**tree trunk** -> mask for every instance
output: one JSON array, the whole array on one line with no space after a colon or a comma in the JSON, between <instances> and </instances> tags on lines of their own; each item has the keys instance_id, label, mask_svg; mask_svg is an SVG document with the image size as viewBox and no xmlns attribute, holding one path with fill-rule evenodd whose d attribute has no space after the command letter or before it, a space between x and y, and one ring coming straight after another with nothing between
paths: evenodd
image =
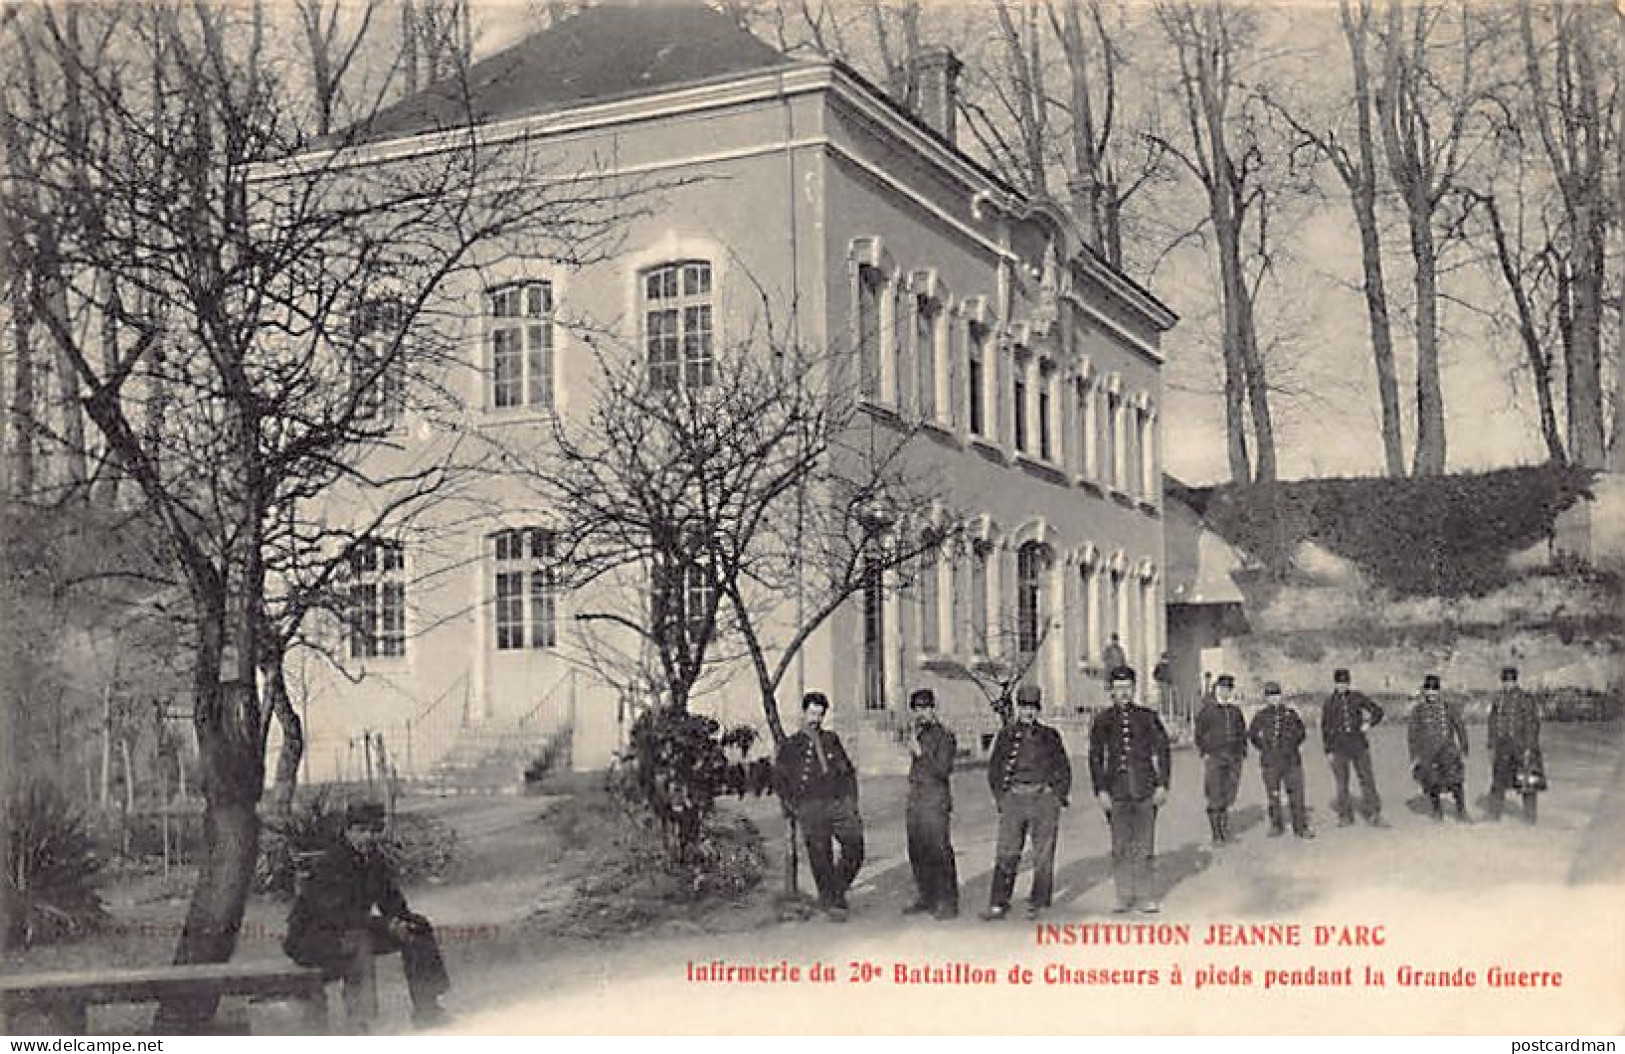
<instances>
[{"instance_id":1,"label":"tree trunk","mask_svg":"<svg viewBox=\"0 0 1625 1054\"><path fill-rule=\"evenodd\" d=\"M291 702L287 689L282 658L279 653L276 661L265 664L263 672L268 710L280 726L282 738L268 801L268 810L274 815L286 815L290 810L297 787L298 772L305 746L302 722Z\"/></svg>"},{"instance_id":2,"label":"tree trunk","mask_svg":"<svg viewBox=\"0 0 1625 1054\"><path fill-rule=\"evenodd\" d=\"M64 351L60 350L54 361L53 372L56 390L55 408L60 432L60 460L63 467L63 479L52 481L53 485L63 485L74 494L83 494L88 481L87 454L85 443L84 416L80 393L80 379L72 361ZM53 279L47 308L70 326L72 321L68 316L65 280L57 274Z\"/></svg>"},{"instance_id":3,"label":"tree trunk","mask_svg":"<svg viewBox=\"0 0 1625 1054\"><path fill-rule=\"evenodd\" d=\"M1417 420L1413 472L1417 476L1443 474L1446 462L1443 401L1440 371L1437 316L1437 259L1431 225L1431 211L1424 202L1408 201L1410 240L1415 271L1413 281L1416 327L1417 361L1416 394Z\"/></svg>"},{"instance_id":4,"label":"tree trunk","mask_svg":"<svg viewBox=\"0 0 1625 1054\"><path fill-rule=\"evenodd\" d=\"M1494 196L1486 196L1481 199L1490 219L1501 273L1514 303L1520 336L1530 367L1536 394L1542 435L1547 447L1549 460L1559 464L1565 463L1567 458L1556 414L1552 389L1551 358L1541 343L1533 307L1523 281L1521 266L1507 237Z\"/></svg>"},{"instance_id":5,"label":"tree trunk","mask_svg":"<svg viewBox=\"0 0 1625 1054\"><path fill-rule=\"evenodd\" d=\"M13 386L10 393L8 450L10 495L25 501L33 499L36 484L35 461L38 399L34 383L37 371L33 341L33 319L23 281L14 282L11 310L14 335Z\"/></svg>"},{"instance_id":6,"label":"tree trunk","mask_svg":"<svg viewBox=\"0 0 1625 1054\"><path fill-rule=\"evenodd\" d=\"M1617 363L1615 373L1615 407L1610 464L1614 472L1625 473L1625 211L1616 216L1615 226L1620 238L1618 307L1619 331L1616 346ZM1625 197L1625 100L1615 104L1617 124L1615 139L1618 169L1616 185L1618 197ZM1621 7L1615 26L1617 47L1616 70L1625 70L1625 7Z\"/></svg>"},{"instance_id":7,"label":"tree trunk","mask_svg":"<svg viewBox=\"0 0 1625 1054\"><path fill-rule=\"evenodd\" d=\"M1248 356L1243 344L1252 331L1250 321L1244 321L1244 314L1250 316L1250 305L1241 263L1239 225L1230 209L1227 194L1222 190L1210 196L1214 205L1212 213L1218 244L1224 331L1222 337L1226 431L1230 472L1233 483L1245 483L1254 480L1254 471L1247 440L1250 389Z\"/></svg>"},{"instance_id":8,"label":"tree trunk","mask_svg":"<svg viewBox=\"0 0 1625 1054\"><path fill-rule=\"evenodd\" d=\"M1363 285L1379 399L1381 432L1386 471L1390 477L1402 477L1406 473L1403 440L1403 421L1383 267L1379 224L1376 213L1377 164L1372 112L1372 89L1367 50L1370 7L1362 0L1358 24L1346 0L1341 0L1339 7L1354 74L1358 158L1355 166L1337 165L1347 185L1361 241Z\"/></svg>"},{"instance_id":9,"label":"tree trunk","mask_svg":"<svg viewBox=\"0 0 1625 1054\"><path fill-rule=\"evenodd\" d=\"M1602 413L1601 361L1602 304L1605 284L1604 261L1606 238L1601 202L1587 204L1571 212L1574 240L1573 300L1570 383L1567 392L1569 435L1568 449L1574 464L1590 468L1603 468L1605 459Z\"/></svg>"}]
</instances>

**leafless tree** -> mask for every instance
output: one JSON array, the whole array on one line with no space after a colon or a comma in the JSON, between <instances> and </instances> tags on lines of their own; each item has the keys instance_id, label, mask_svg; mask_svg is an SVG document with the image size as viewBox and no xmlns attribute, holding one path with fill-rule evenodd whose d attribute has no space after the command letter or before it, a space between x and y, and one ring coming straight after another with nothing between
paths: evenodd
<instances>
[{"instance_id":1,"label":"leafless tree","mask_svg":"<svg viewBox=\"0 0 1625 1054\"><path fill-rule=\"evenodd\" d=\"M36 74L7 82L8 147L24 158L0 202L29 307L53 353L70 365L99 438L153 510L191 603L194 630L192 692L209 842L176 953L177 962L221 961L234 950L255 858L266 729L261 687L274 562L267 548L285 511L347 494L383 509L434 486L457 445L446 440L400 449L402 415L454 422L456 338L442 322L466 312L458 284L479 253L516 244L569 265L601 249L613 208L592 174L543 181L532 146L487 147L470 136L440 153L395 164L366 164L352 141L329 153L289 156L310 137L265 61L266 23L262 6L70 8L118 43L112 59L95 62L65 31L63 7L34 7L5 27L37 61ZM50 306L63 294L117 328L117 346L100 348ZM162 1007L160 1028L212 1012L213 1007L176 1003ZM333 546L325 559L343 564L343 546ZM80 131L89 114L97 124L94 138Z\"/></svg>"},{"instance_id":2,"label":"leafless tree","mask_svg":"<svg viewBox=\"0 0 1625 1054\"><path fill-rule=\"evenodd\" d=\"M1212 227L1219 275L1218 297L1223 313L1224 396L1228 460L1233 481L1276 479L1277 462L1269 383L1256 329L1255 299L1268 267L1272 188L1265 176L1269 149L1255 95L1242 80L1237 66L1256 31L1255 13L1224 3L1167 2L1158 5L1158 18L1178 62L1178 103L1183 123L1181 139L1153 135L1161 147L1178 160L1203 189L1207 211L1204 222Z\"/></svg>"}]
</instances>

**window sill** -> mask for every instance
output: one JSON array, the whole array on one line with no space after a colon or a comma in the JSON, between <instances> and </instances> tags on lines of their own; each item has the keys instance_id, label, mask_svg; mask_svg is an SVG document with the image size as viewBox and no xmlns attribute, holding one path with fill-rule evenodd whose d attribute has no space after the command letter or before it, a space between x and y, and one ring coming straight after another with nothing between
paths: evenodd
<instances>
[{"instance_id":1,"label":"window sill","mask_svg":"<svg viewBox=\"0 0 1625 1054\"><path fill-rule=\"evenodd\" d=\"M1049 461L1023 453L1017 453L1016 462L1030 474L1043 478L1055 483L1064 485L1067 481L1066 473L1061 467Z\"/></svg>"},{"instance_id":2,"label":"window sill","mask_svg":"<svg viewBox=\"0 0 1625 1054\"><path fill-rule=\"evenodd\" d=\"M1003 449L994 442L986 437L973 435L969 441L970 448L986 458L999 464L1008 464L1008 458Z\"/></svg>"},{"instance_id":3,"label":"window sill","mask_svg":"<svg viewBox=\"0 0 1625 1054\"><path fill-rule=\"evenodd\" d=\"M1139 499L1137 505L1141 512L1153 518L1160 518L1161 514L1161 507L1156 503L1146 499Z\"/></svg>"},{"instance_id":4,"label":"window sill","mask_svg":"<svg viewBox=\"0 0 1625 1054\"><path fill-rule=\"evenodd\" d=\"M1134 509L1137 505L1136 499L1127 493L1111 487L1110 492L1111 499L1121 506L1127 509Z\"/></svg>"},{"instance_id":5,"label":"window sill","mask_svg":"<svg viewBox=\"0 0 1625 1054\"><path fill-rule=\"evenodd\" d=\"M558 416L555 408L514 407L510 408L486 408L479 410L480 423L487 425L521 425L550 423Z\"/></svg>"},{"instance_id":6,"label":"window sill","mask_svg":"<svg viewBox=\"0 0 1625 1054\"><path fill-rule=\"evenodd\" d=\"M903 418L900 412L893 406L871 397L864 396L859 399L859 407L873 416L893 424L903 425Z\"/></svg>"},{"instance_id":7,"label":"window sill","mask_svg":"<svg viewBox=\"0 0 1625 1054\"><path fill-rule=\"evenodd\" d=\"M1085 475L1080 475L1073 477L1073 484L1081 489L1089 492L1094 496L1102 498L1106 497L1106 489L1097 480Z\"/></svg>"},{"instance_id":8,"label":"window sill","mask_svg":"<svg viewBox=\"0 0 1625 1054\"><path fill-rule=\"evenodd\" d=\"M920 420L919 425L920 430L940 442L956 446L960 445L960 439L951 426L936 420Z\"/></svg>"}]
</instances>

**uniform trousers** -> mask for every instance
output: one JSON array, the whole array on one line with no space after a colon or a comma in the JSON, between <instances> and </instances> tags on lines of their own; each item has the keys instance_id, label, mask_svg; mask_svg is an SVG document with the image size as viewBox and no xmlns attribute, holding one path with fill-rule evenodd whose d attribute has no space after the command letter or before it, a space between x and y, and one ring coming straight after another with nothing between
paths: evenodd
<instances>
[{"instance_id":1,"label":"uniform trousers","mask_svg":"<svg viewBox=\"0 0 1625 1054\"><path fill-rule=\"evenodd\" d=\"M1157 807L1150 798L1140 799L1114 798L1108 818L1112 839L1113 876L1118 904L1125 906L1155 899L1152 884L1152 865Z\"/></svg>"},{"instance_id":2,"label":"uniform trousers","mask_svg":"<svg viewBox=\"0 0 1625 1054\"><path fill-rule=\"evenodd\" d=\"M1350 772L1351 766L1358 779L1361 792L1359 811L1368 821L1379 815L1381 806L1368 746L1346 751L1339 750L1331 753L1330 758L1336 789L1335 808L1340 818L1346 821L1353 820L1355 808L1350 791Z\"/></svg>"},{"instance_id":3,"label":"uniform trousers","mask_svg":"<svg viewBox=\"0 0 1625 1054\"><path fill-rule=\"evenodd\" d=\"M410 923L375 915L370 917L364 927L346 931L339 936L339 959L324 972L342 979L344 1002L348 1019L359 1024L377 1018L378 1008L375 956L399 952L411 1002L415 1012L425 1009L449 989L449 978L433 929L426 923Z\"/></svg>"},{"instance_id":4,"label":"uniform trousers","mask_svg":"<svg viewBox=\"0 0 1625 1054\"><path fill-rule=\"evenodd\" d=\"M958 909L958 887L956 863L950 832L951 808L949 797L939 790L911 789L906 803L905 816L908 855L917 891L917 902L930 907Z\"/></svg>"},{"instance_id":5,"label":"uniform trousers","mask_svg":"<svg viewBox=\"0 0 1625 1054\"><path fill-rule=\"evenodd\" d=\"M1001 799L990 906L1007 908L1012 898L1023 847L1030 834L1032 844L1033 880L1028 903L1036 907L1048 907L1052 903L1054 862L1061 805L1054 791L1047 789L1031 793L1013 790L1006 792Z\"/></svg>"},{"instance_id":6,"label":"uniform trousers","mask_svg":"<svg viewBox=\"0 0 1625 1054\"><path fill-rule=\"evenodd\" d=\"M1244 757L1233 754L1208 754L1204 760L1204 790L1209 811L1218 811L1230 809L1235 802L1244 761Z\"/></svg>"},{"instance_id":7,"label":"uniform trousers","mask_svg":"<svg viewBox=\"0 0 1625 1054\"><path fill-rule=\"evenodd\" d=\"M1295 833L1303 833L1309 828L1305 791L1304 771L1301 756L1294 755L1286 758L1262 758L1261 765L1264 785L1268 799L1268 813L1272 831L1283 830L1285 819L1280 798L1284 788L1288 801L1292 827Z\"/></svg>"},{"instance_id":8,"label":"uniform trousers","mask_svg":"<svg viewBox=\"0 0 1625 1054\"><path fill-rule=\"evenodd\" d=\"M821 905L825 907L846 907L846 892L861 868L865 851L863 830L855 799L841 798L809 798L800 803L797 813ZM835 854L835 845L839 846L839 859Z\"/></svg>"}]
</instances>

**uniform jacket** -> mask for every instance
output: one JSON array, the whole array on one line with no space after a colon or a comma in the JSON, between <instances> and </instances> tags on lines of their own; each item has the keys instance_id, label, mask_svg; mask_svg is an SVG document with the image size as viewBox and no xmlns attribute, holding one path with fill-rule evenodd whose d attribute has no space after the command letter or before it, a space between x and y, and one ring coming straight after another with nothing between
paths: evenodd
<instances>
[{"instance_id":1,"label":"uniform jacket","mask_svg":"<svg viewBox=\"0 0 1625 1054\"><path fill-rule=\"evenodd\" d=\"M1197 713L1194 723L1195 746L1201 756L1245 758L1248 748L1246 721L1239 707L1233 704L1220 703L1215 699L1211 699Z\"/></svg>"},{"instance_id":2,"label":"uniform jacket","mask_svg":"<svg viewBox=\"0 0 1625 1054\"><path fill-rule=\"evenodd\" d=\"M1520 753L1538 747L1540 730L1539 716L1535 700L1520 689L1500 693L1492 704L1488 719L1488 744L1491 752Z\"/></svg>"},{"instance_id":3,"label":"uniform jacket","mask_svg":"<svg viewBox=\"0 0 1625 1054\"><path fill-rule=\"evenodd\" d=\"M856 771L836 733L823 729L813 732L805 728L786 739L777 756L775 778L781 800L791 805L810 799L858 798ZM827 768L820 768L812 735L820 736Z\"/></svg>"},{"instance_id":4,"label":"uniform jacket","mask_svg":"<svg viewBox=\"0 0 1625 1054\"><path fill-rule=\"evenodd\" d=\"M912 756L909 774L909 795L911 801L951 804L950 779L957 750L957 742L952 733L939 723L933 723L915 732L921 749L920 754Z\"/></svg>"},{"instance_id":5,"label":"uniform jacket","mask_svg":"<svg viewBox=\"0 0 1625 1054\"><path fill-rule=\"evenodd\" d=\"M1283 704L1263 706L1255 715L1249 730L1249 740L1260 752L1261 763L1266 764L1298 762L1300 748L1306 737L1306 728L1298 712Z\"/></svg>"},{"instance_id":6,"label":"uniform jacket","mask_svg":"<svg viewBox=\"0 0 1625 1054\"><path fill-rule=\"evenodd\" d=\"M380 852L363 852L342 838L325 848L297 883L283 947L286 954L300 965L328 968L343 964L351 950L346 945L346 936L365 927L375 908L386 919L416 920L398 886L392 866Z\"/></svg>"},{"instance_id":7,"label":"uniform jacket","mask_svg":"<svg viewBox=\"0 0 1625 1054\"><path fill-rule=\"evenodd\" d=\"M1033 740L1040 757L1040 767L1046 774L1045 784L1064 802L1070 795L1072 778L1071 767L1060 734L1052 727L1037 722L1027 725L1013 720L997 734L988 763L987 775L990 788L996 799L1008 792L1013 782L1019 747L1029 739Z\"/></svg>"},{"instance_id":8,"label":"uniform jacket","mask_svg":"<svg viewBox=\"0 0 1625 1054\"><path fill-rule=\"evenodd\" d=\"M1324 703L1321 714L1321 732L1324 749L1328 753L1356 753L1370 748L1364 731L1381 723L1384 716L1384 710L1361 692L1350 690L1335 691Z\"/></svg>"},{"instance_id":9,"label":"uniform jacket","mask_svg":"<svg viewBox=\"0 0 1625 1054\"><path fill-rule=\"evenodd\" d=\"M1149 708L1132 704L1125 706L1113 705L1097 715L1090 729L1089 756L1091 779L1095 793L1107 792L1115 800L1142 800L1150 797L1158 787L1166 789L1170 786L1171 756L1168 736L1157 714Z\"/></svg>"},{"instance_id":10,"label":"uniform jacket","mask_svg":"<svg viewBox=\"0 0 1625 1054\"><path fill-rule=\"evenodd\" d=\"M1410 714L1407 739L1412 762L1427 762L1446 750L1463 756L1468 752L1468 741L1464 722L1458 708L1441 700L1431 703L1424 699L1416 703Z\"/></svg>"}]
</instances>

